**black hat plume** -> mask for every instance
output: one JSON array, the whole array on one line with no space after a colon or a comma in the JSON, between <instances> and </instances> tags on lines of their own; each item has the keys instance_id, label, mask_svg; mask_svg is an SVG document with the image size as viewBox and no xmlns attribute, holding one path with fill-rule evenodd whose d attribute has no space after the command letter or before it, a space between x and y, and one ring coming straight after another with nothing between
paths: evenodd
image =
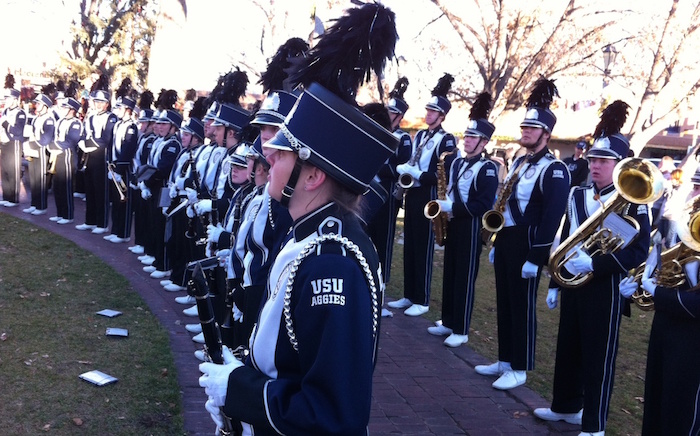
<instances>
[{"instance_id":1,"label":"black hat plume","mask_svg":"<svg viewBox=\"0 0 700 436\"><path fill-rule=\"evenodd\" d=\"M104 73L99 76L98 80L94 82L90 90L91 94L92 93L99 90L108 91L109 89L110 82L109 77L105 74Z\"/></svg>"},{"instance_id":2,"label":"black hat plume","mask_svg":"<svg viewBox=\"0 0 700 436\"><path fill-rule=\"evenodd\" d=\"M404 94L406 91L409 84L409 80L405 77L400 77L397 81L392 91L390 92L389 97L397 99L404 100Z\"/></svg>"},{"instance_id":3,"label":"black hat plume","mask_svg":"<svg viewBox=\"0 0 700 436\"><path fill-rule=\"evenodd\" d=\"M558 90L553 80L550 80L543 77L536 81L529 97L526 103L526 107L537 107L545 109L548 109L553 101L553 97L559 97Z\"/></svg>"},{"instance_id":4,"label":"black hat plume","mask_svg":"<svg viewBox=\"0 0 700 436\"><path fill-rule=\"evenodd\" d=\"M245 94L248 83L248 78L246 73L237 68L236 70L229 72L223 79L222 88L217 99L221 103L230 104L236 106L241 106L240 100Z\"/></svg>"},{"instance_id":5,"label":"black hat plume","mask_svg":"<svg viewBox=\"0 0 700 436\"><path fill-rule=\"evenodd\" d=\"M439 96L447 98L447 95L451 89L452 84L455 80L453 76L446 72L438 81L437 85L433 89L430 94L434 96Z\"/></svg>"},{"instance_id":6,"label":"black hat plume","mask_svg":"<svg viewBox=\"0 0 700 436\"><path fill-rule=\"evenodd\" d=\"M295 37L289 39L277 49L277 51L269 61L266 70L262 74L258 83L262 85L264 93L273 90L280 90L291 91L291 86L287 81L289 68L292 64L291 61L298 57L302 56L309 50L309 46L305 41L300 38Z\"/></svg>"},{"instance_id":7,"label":"black hat plume","mask_svg":"<svg viewBox=\"0 0 700 436\"><path fill-rule=\"evenodd\" d=\"M56 85L52 82L49 82L49 83L41 87L41 93L47 96L51 99L53 100L55 97L57 93L57 89Z\"/></svg>"},{"instance_id":8,"label":"black hat plume","mask_svg":"<svg viewBox=\"0 0 700 436\"><path fill-rule=\"evenodd\" d=\"M60 92L65 94L66 88L66 84L64 80L63 79L59 79L55 84L56 92Z\"/></svg>"},{"instance_id":9,"label":"black hat plume","mask_svg":"<svg viewBox=\"0 0 700 436\"><path fill-rule=\"evenodd\" d=\"M138 105L141 110L151 109L154 99L154 94L149 90L144 90L141 94L139 98Z\"/></svg>"},{"instance_id":10,"label":"black hat plume","mask_svg":"<svg viewBox=\"0 0 700 436\"><path fill-rule=\"evenodd\" d=\"M607 106L602 112L599 123L596 127L594 134L594 138L608 137L620 132L626 121L628 115L628 111L630 107L625 101L617 100Z\"/></svg>"},{"instance_id":11,"label":"black hat plume","mask_svg":"<svg viewBox=\"0 0 700 436\"><path fill-rule=\"evenodd\" d=\"M79 82L75 80L71 80L68 85L63 95L67 98L72 98L77 99L78 91L80 87L80 86Z\"/></svg>"},{"instance_id":12,"label":"black hat plume","mask_svg":"<svg viewBox=\"0 0 700 436\"><path fill-rule=\"evenodd\" d=\"M492 97L490 93L486 92L481 92L476 98L472 106L470 111L469 118L472 120L484 119L488 120L488 116L491 110L492 106Z\"/></svg>"},{"instance_id":13,"label":"black hat plume","mask_svg":"<svg viewBox=\"0 0 700 436\"><path fill-rule=\"evenodd\" d=\"M159 96L158 108L161 110L172 110L177 102L178 96L176 90L171 89L169 90L163 90Z\"/></svg>"},{"instance_id":14,"label":"black hat plume","mask_svg":"<svg viewBox=\"0 0 700 436\"><path fill-rule=\"evenodd\" d=\"M192 108L189 113L189 118L195 118L201 120L205 116L207 109L206 103L207 99L204 97L198 97L194 102Z\"/></svg>"},{"instance_id":15,"label":"black hat plume","mask_svg":"<svg viewBox=\"0 0 700 436\"><path fill-rule=\"evenodd\" d=\"M13 89L15 84L15 79L13 75L9 73L8 73L5 78L5 83L4 87L7 89Z\"/></svg>"},{"instance_id":16,"label":"black hat plume","mask_svg":"<svg viewBox=\"0 0 700 436\"><path fill-rule=\"evenodd\" d=\"M395 25L395 13L379 3L366 3L357 8L349 9L343 16L339 18L319 37L318 42L294 68L294 72L290 73L289 82L294 86L302 85L307 87L315 81L347 102L356 105L355 98L359 86L370 79L372 71L380 80L386 61L394 56L395 43L398 38ZM381 82L378 88L382 93Z\"/></svg>"},{"instance_id":17,"label":"black hat plume","mask_svg":"<svg viewBox=\"0 0 700 436\"><path fill-rule=\"evenodd\" d=\"M132 80L128 77L123 79L119 87L115 93L116 97L119 98L127 97L130 95L132 88Z\"/></svg>"}]
</instances>

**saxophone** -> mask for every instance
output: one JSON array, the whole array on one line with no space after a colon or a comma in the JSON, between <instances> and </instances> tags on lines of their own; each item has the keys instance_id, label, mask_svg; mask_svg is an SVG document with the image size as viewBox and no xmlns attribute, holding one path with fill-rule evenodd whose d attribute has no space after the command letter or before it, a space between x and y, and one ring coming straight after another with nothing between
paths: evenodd
<instances>
[{"instance_id":1,"label":"saxophone","mask_svg":"<svg viewBox=\"0 0 700 436\"><path fill-rule=\"evenodd\" d=\"M503 228L505 221L504 213L507 199L510 197L515 183L518 180L520 171L533 155L533 153L528 153L521 161L503 187L498 195L493 209L486 212L482 217L482 224L483 228L481 234L483 243L486 244L493 239L494 235Z\"/></svg>"},{"instance_id":2,"label":"saxophone","mask_svg":"<svg viewBox=\"0 0 700 436\"><path fill-rule=\"evenodd\" d=\"M436 200L431 200L424 206L424 214L426 218L431 219L435 238L435 243L440 246L444 246L447 236L448 213L443 212L439 204ZM447 156L456 152L456 148L455 150L443 152L440 156L437 163L437 194L438 200L446 200L447 186L447 176L445 168L445 160Z\"/></svg>"}]
</instances>

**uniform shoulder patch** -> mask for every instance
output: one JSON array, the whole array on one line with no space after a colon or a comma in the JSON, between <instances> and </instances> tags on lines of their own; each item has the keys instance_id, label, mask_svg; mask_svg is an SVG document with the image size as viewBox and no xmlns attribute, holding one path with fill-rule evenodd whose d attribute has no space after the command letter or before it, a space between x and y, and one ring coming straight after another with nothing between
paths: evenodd
<instances>
[{"instance_id":1,"label":"uniform shoulder patch","mask_svg":"<svg viewBox=\"0 0 700 436\"><path fill-rule=\"evenodd\" d=\"M496 171L494 168L487 168L486 170L485 177L495 177L497 176Z\"/></svg>"},{"instance_id":2,"label":"uniform shoulder patch","mask_svg":"<svg viewBox=\"0 0 700 436\"><path fill-rule=\"evenodd\" d=\"M564 179L564 171L560 169L554 169L552 172L552 178L555 179Z\"/></svg>"},{"instance_id":3,"label":"uniform shoulder patch","mask_svg":"<svg viewBox=\"0 0 700 436\"><path fill-rule=\"evenodd\" d=\"M637 206L637 215L648 215L648 208L646 204L642 204Z\"/></svg>"},{"instance_id":4,"label":"uniform shoulder patch","mask_svg":"<svg viewBox=\"0 0 700 436\"><path fill-rule=\"evenodd\" d=\"M343 294L344 288L343 278L327 277L329 278L320 278L311 281L312 288L312 292L311 306L324 306L331 305L344 306L346 299Z\"/></svg>"}]
</instances>

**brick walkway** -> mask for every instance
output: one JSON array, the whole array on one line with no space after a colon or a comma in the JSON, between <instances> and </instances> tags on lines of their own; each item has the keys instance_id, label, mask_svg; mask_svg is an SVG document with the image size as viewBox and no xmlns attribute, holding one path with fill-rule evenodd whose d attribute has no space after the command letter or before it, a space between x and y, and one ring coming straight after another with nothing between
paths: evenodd
<instances>
[{"instance_id":1,"label":"brick walkway","mask_svg":"<svg viewBox=\"0 0 700 436\"><path fill-rule=\"evenodd\" d=\"M472 351L467 345L454 349L443 346L441 339L429 335L426 330L431 324L427 319L407 317L397 310L395 317L382 320L379 358L374 377L373 403L370 424L370 435L414 434L419 435L447 435L452 434L485 435L555 434L578 435L579 427L563 423L545 423L531 416L534 407L548 407L548 402L524 385L508 392L499 391L491 387L492 378L477 375L473 369L476 364L488 363L486 359ZM157 280L150 278L134 255L125 248L131 244L114 244L103 240L102 236L76 230L73 225L83 223L85 203L77 199L75 224L71 225L58 225L47 219L56 213L52 196L49 200L49 211L46 215L34 216L21 212L30 204L24 191L20 206L12 208L0 207L0 211L25 220L71 240L83 248L92 252L128 279L133 287L146 302L169 335L182 395L185 427L189 435L212 435L215 428L204 408L205 394L198 384L198 362L192 353L198 348L183 325L197 321L182 314L182 309L189 307L175 303L174 298L185 294L181 292L173 293L164 291Z\"/></svg>"}]
</instances>

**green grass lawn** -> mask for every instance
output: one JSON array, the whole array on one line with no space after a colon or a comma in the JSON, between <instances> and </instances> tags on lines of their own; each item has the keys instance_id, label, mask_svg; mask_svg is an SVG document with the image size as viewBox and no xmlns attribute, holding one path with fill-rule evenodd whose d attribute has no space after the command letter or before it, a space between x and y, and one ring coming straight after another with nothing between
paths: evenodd
<instances>
[{"instance_id":1,"label":"green grass lawn","mask_svg":"<svg viewBox=\"0 0 700 436\"><path fill-rule=\"evenodd\" d=\"M644 378L649 335L653 312L642 312L633 306L631 318L624 317L622 322L614 388L606 433L612 435L640 435L643 410ZM497 333L495 281L493 267L488 261L488 253L485 249L482 254L476 289L475 302L468 344L473 350L493 361L497 360ZM549 310L545 302L548 280L542 278L538 295L538 321L536 363L536 369L528 373L527 385L551 402L551 396L559 315L559 309ZM434 321L440 319L442 291L442 278L443 252L439 250L435 254L431 293L430 312L424 316ZM395 299L403 297L403 245L395 244L392 264L391 279L387 287L387 295ZM397 226L397 242L402 230L402 223L400 220Z\"/></svg>"},{"instance_id":2,"label":"green grass lawn","mask_svg":"<svg viewBox=\"0 0 700 436\"><path fill-rule=\"evenodd\" d=\"M139 296L125 279L94 256L69 241L8 215L0 214L0 404L0 435L38 434L69 435L171 435L184 434L181 400L167 334ZM120 379L116 384L98 387L80 379L79 375L95 368ZM106 327L128 328L129 338L105 337ZM106 308L122 311L123 315L111 319L94 314Z\"/></svg>"}]
</instances>

